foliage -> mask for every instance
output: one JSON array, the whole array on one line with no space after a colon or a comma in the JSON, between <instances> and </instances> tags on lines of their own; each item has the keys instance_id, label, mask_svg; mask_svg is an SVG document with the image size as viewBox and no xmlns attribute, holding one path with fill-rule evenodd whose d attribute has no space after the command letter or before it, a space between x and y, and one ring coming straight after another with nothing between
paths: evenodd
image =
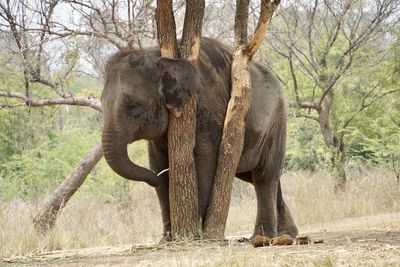
<instances>
[{"instance_id":1,"label":"foliage","mask_svg":"<svg viewBox=\"0 0 400 267\"><path fill-rule=\"evenodd\" d=\"M290 118L288 124L287 149L285 167L290 170L302 170L315 171L318 169L326 167L328 161L326 148L323 142L321 135L315 133L319 130L316 124L309 124L306 120L297 118Z\"/></svg>"},{"instance_id":2,"label":"foliage","mask_svg":"<svg viewBox=\"0 0 400 267\"><path fill-rule=\"evenodd\" d=\"M54 189L68 176L83 157L99 139L99 133L100 125L97 125L97 129L91 129L87 126L81 127L67 127L59 132L46 135L43 142L39 143L34 147L21 154L16 153L9 157L7 161L1 164L0 179L0 195L2 200L9 200L13 198L33 199L40 199ZM85 195L88 192L99 195L103 200L108 201L120 200L127 197L126 193L133 184L126 180L122 179L111 170L103 159L91 173L81 191L81 195ZM133 160L141 165L147 166L147 154L145 142L140 142L134 145L134 149L130 149L130 155Z\"/></svg>"},{"instance_id":3,"label":"foliage","mask_svg":"<svg viewBox=\"0 0 400 267\"><path fill-rule=\"evenodd\" d=\"M7 162L2 164L2 168L0 181L1 185L0 189L2 198L22 197L23 198L31 197L35 198L40 197L44 192L50 188L55 188L72 170L75 165L79 162L80 158L90 147L97 138L96 134L88 133L87 129L84 128L80 129L65 129L56 135L48 135L44 142L29 150L25 153L12 155Z\"/></svg>"}]
</instances>

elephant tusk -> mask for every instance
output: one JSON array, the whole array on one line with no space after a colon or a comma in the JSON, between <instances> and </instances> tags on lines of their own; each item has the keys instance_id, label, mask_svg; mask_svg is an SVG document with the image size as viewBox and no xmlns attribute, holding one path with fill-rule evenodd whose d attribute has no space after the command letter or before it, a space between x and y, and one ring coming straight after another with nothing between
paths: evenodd
<instances>
[{"instance_id":1,"label":"elephant tusk","mask_svg":"<svg viewBox=\"0 0 400 267\"><path fill-rule=\"evenodd\" d=\"M169 171L169 168L165 169L158 173L157 176L159 176L168 171Z\"/></svg>"}]
</instances>

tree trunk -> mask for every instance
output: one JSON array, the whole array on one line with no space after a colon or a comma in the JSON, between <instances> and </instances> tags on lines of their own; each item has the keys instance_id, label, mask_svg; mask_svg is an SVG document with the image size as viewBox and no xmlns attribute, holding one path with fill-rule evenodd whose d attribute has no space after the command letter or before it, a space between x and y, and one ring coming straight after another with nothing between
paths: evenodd
<instances>
[{"instance_id":1,"label":"tree trunk","mask_svg":"<svg viewBox=\"0 0 400 267\"><path fill-rule=\"evenodd\" d=\"M103 156L102 146L101 142L98 142L74 170L52 194L51 196L35 216L33 220L36 231L44 235L45 234L54 227L57 217L61 210L67 203L74 193L75 193L85 180L87 176Z\"/></svg>"},{"instance_id":2,"label":"tree trunk","mask_svg":"<svg viewBox=\"0 0 400 267\"><path fill-rule=\"evenodd\" d=\"M331 153L331 172L335 180L335 185L334 192L345 191L347 181L345 169L345 162L346 160L344 148L343 138L342 136L339 140L333 131L330 125L329 116L332 103L333 99L333 90L329 90L321 103L321 109L317 112L319 112L318 120L320 127L326 146L330 149Z\"/></svg>"},{"instance_id":3,"label":"tree trunk","mask_svg":"<svg viewBox=\"0 0 400 267\"><path fill-rule=\"evenodd\" d=\"M337 146L334 149L333 155L332 158L332 173L335 180L335 184L334 191L337 192L345 191L347 182L347 178L345 170L345 167L346 157L344 149L344 145L342 142L338 142Z\"/></svg>"},{"instance_id":4,"label":"tree trunk","mask_svg":"<svg viewBox=\"0 0 400 267\"><path fill-rule=\"evenodd\" d=\"M157 36L161 52L162 57L175 58L179 58L179 52L177 43L175 22L172 5L172 0L157 0L157 7L155 16L157 27Z\"/></svg>"},{"instance_id":5,"label":"tree trunk","mask_svg":"<svg viewBox=\"0 0 400 267\"><path fill-rule=\"evenodd\" d=\"M198 201L198 189L193 151L195 145L196 111L196 97L192 96L184 106L182 116L177 118L170 114L170 118L168 132L169 172L169 194L171 222L171 234L174 239L189 238L195 238L199 236Z\"/></svg>"},{"instance_id":6,"label":"tree trunk","mask_svg":"<svg viewBox=\"0 0 400 267\"><path fill-rule=\"evenodd\" d=\"M252 96L252 91L250 81L249 62L262 43L274 12L279 4L279 0L274 2L262 0L261 7L260 16L257 27L249 42L246 45L247 35L246 37L249 0L238 0L235 21L235 35L236 47L232 64L232 83L231 98L228 104L224 125L222 139L219 151L218 164L213 187L210 198L210 201L204 225L204 238L219 239L224 238L224 233L229 207L234 176L240 159L244 143L245 125L245 117L251 104Z\"/></svg>"},{"instance_id":7,"label":"tree trunk","mask_svg":"<svg viewBox=\"0 0 400 267\"><path fill-rule=\"evenodd\" d=\"M196 134L195 135L196 125L197 95L189 97L189 101L183 106L183 115L179 118L170 115L168 134L168 141L170 180L169 184L172 236L176 238L191 238L199 236L198 192L198 188L193 151L195 146ZM181 57L187 60L196 67L200 48L202 24L205 4L204 0L191 0L186 2L186 7L183 32L181 43Z\"/></svg>"},{"instance_id":8,"label":"tree trunk","mask_svg":"<svg viewBox=\"0 0 400 267\"><path fill-rule=\"evenodd\" d=\"M183 107L183 114L178 119L170 113L168 133L169 173L169 190L171 225L171 234L174 239L185 238L193 238L199 236L198 197L198 191L195 165L193 153L195 142L197 95L193 95ZM180 52L183 58L196 66L197 59L199 54L202 22L204 13L204 0L186 1L186 8L184 26ZM171 57L178 57L178 50L176 44L176 36L175 25L172 7L172 1L166 1L158 0L156 16L159 42L161 50L162 56Z\"/></svg>"},{"instance_id":9,"label":"tree trunk","mask_svg":"<svg viewBox=\"0 0 400 267\"><path fill-rule=\"evenodd\" d=\"M233 181L243 148L245 128L245 124L244 119L250 106L251 102L252 91L250 85L250 77L248 67L248 57L242 53L242 50L239 50L235 53L232 65L232 89L231 98L228 104L227 113L225 119L222 138L219 150L218 163L212 192L210 197L210 201L204 226L204 237L211 239L220 239L224 238L225 225L228 213Z\"/></svg>"},{"instance_id":10,"label":"tree trunk","mask_svg":"<svg viewBox=\"0 0 400 267\"><path fill-rule=\"evenodd\" d=\"M329 125L320 121L320 126L324 140L326 145L330 151L331 163L331 173L335 181L334 191L336 192L345 191L347 180L345 169L346 155L345 156L344 146L343 142L338 140L338 139L334 134L331 129Z\"/></svg>"}]
</instances>

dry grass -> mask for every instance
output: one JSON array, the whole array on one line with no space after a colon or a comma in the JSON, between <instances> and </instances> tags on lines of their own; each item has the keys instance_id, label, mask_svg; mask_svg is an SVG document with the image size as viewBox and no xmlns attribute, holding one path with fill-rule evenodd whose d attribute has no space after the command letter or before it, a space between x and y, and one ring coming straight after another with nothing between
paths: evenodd
<instances>
[{"instance_id":1,"label":"dry grass","mask_svg":"<svg viewBox=\"0 0 400 267\"><path fill-rule=\"evenodd\" d=\"M46 237L37 236L32 226L31 219L37 207L31 203L27 203L17 199L7 203L0 203L0 258L14 255L31 253L37 251L48 251L58 249L66 249L131 243L136 244L147 244L157 242L161 235L162 227L158 202L154 190L144 185L132 187L127 200L123 203L105 203L95 196L78 197L73 199L60 215L56 227L53 232ZM349 175L350 181L346 192L338 194L332 193L333 183L330 176L325 173L286 173L282 179L284 194L287 202L301 230L307 225L312 223L336 220L342 218L400 211L400 188L395 182L395 178L391 173L380 170L364 168L360 171L354 172ZM227 228L227 236L233 236L250 234L254 225L256 210L254 190L251 185L236 181L232 201Z\"/></svg>"}]
</instances>

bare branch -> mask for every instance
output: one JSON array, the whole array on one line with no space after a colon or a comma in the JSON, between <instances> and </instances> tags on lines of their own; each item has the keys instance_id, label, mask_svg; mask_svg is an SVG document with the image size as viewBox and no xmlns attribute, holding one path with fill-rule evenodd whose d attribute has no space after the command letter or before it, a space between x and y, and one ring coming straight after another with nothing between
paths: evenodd
<instances>
[{"instance_id":1,"label":"bare branch","mask_svg":"<svg viewBox=\"0 0 400 267\"><path fill-rule=\"evenodd\" d=\"M280 3L280 0L271 1L269 0L262 0L261 3L261 7L259 20L256 29L254 33L250 38L250 40L244 49L245 53L249 58L251 60L253 56L258 49L261 45L262 41L265 37L267 29L269 26L273 15L275 11L278 7Z\"/></svg>"},{"instance_id":2,"label":"bare branch","mask_svg":"<svg viewBox=\"0 0 400 267\"><path fill-rule=\"evenodd\" d=\"M343 129L347 128L355 117L378 101L379 100L388 95L394 94L395 93L400 92L400 89L396 89L387 91L382 93L378 93L373 96L371 100L367 103L367 100L371 95L373 91L382 86L382 85L383 84L379 83L373 87L372 88L365 96L362 101L360 106L348 119L347 118L343 124Z\"/></svg>"},{"instance_id":3,"label":"bare branch","mask_svg":"<svg viewBox=\"0 0 400 267\"><path fill-rule=\"evenodd\" d=\"M29 98L23 94L14 92L9 92L0 90L0 96L8 98L12 98L17 99L24 101L26 106L33 107L38 107L58 105L68 105L83 106L90 107L96 110L101 112L101 103L97 100L90 97L71 97L55 99L33 99ZM3 107L18 107L24 104L18 104L16 105L3 105Z\"/></svg>"},{"instance_id":4,"label":"bare branch","mask_svg":"<svg viewBox=\"0 0 400 267\"><path fill-rule=\"evenodd\" d=\"M291 57L292 56L292 52L290 52L288 60L289 64L290 73L293 81L293 86L295 94L297 105L302 108L306 108L318 110L320 109L320 106L314 103L304 101L300 101L299 92L299 88L297 78L293 64L293 61Z\"/></svg>"},{"instance_id":5,"label":"bare branch","mask_svg":"<svg viewBox=\"0 0 400 267\"><path fill-rule=\"evenodd\" d=\"M312 9L310 16L310 20L308 26L308 50L310 58L309 62L310 62L313 67L314 70L317 70L317 63L315 57L314 51L313 34L313 30L315 26L315 16L318 5L318 0L315 0L314 2L314 6Z\"/></svg>"},{"instance_id":6,"label":"bare branch","mask_svg":"<svg viewBox=\"0 0 400 267\"><path fill-rule=\"evenodd\" d=\"M319 118L315 116L310 115L301 113L297 113L293 115L295 116L293 117L300 118L305 118L313 120L319 123Z\"/></svg>"}]
</instances>

